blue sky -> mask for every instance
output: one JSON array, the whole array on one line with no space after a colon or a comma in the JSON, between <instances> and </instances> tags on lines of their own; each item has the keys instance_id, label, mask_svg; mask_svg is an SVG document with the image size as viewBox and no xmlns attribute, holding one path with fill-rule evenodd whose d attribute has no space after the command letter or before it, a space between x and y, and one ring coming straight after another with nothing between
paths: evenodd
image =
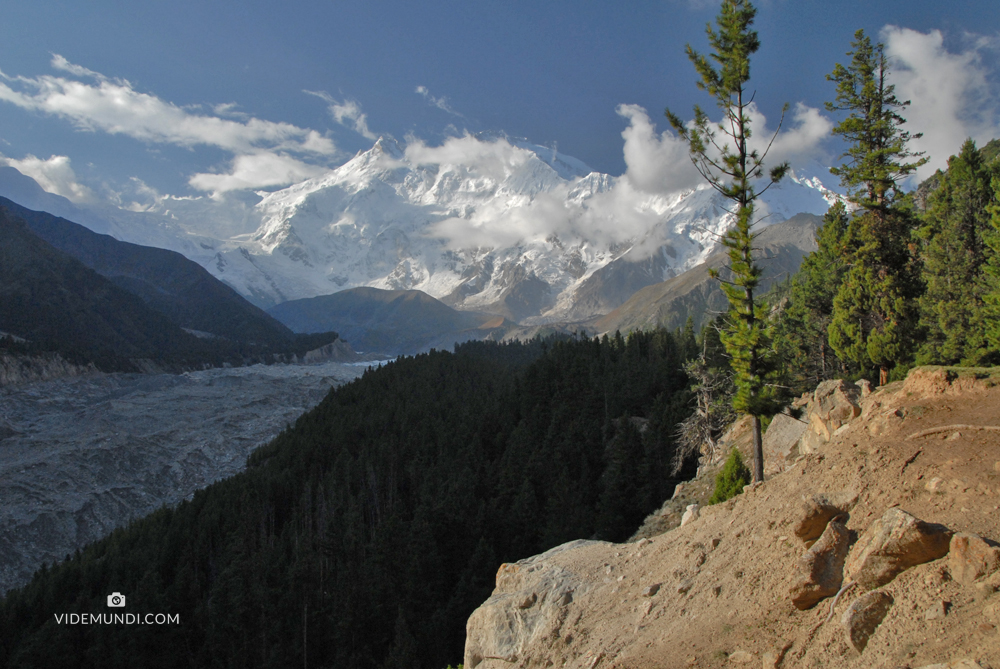
<instances>
[{"instance_id":1,"label":"blue sky","mask_svg":"<svg viewBox=\"0 0 1000 669\"><path fill-rule=\"evenodd\" d=\"M719 3L700 0L442 2L221 2L209 0L52 2L47 0L5 0L0 35L0 147L1 160L38 179L48 189L80 201L110 199L126 204L159 194L191 196L276 188L342 163L381 133L436 144L464 132L503 131L575 156L597 170L618 175L639 164L671 156L664 106L689 117L693 103L712 104L695 87L695 75L683 52L686 42L706 51L705 24L713 20ZM760 2L757 23L762 45L751 67L760 112L771 128L784 101L793 105L785 156L829 162L839 151L827 132L833 118L820 110L834 88L824 77L844 55L857 28L887 42L901 93L914 98L908 129L926 134L920 145L939 167L967 134L983 141L999 135L1000 15L994 2L769 0ZM647 170L647 179L669 178L669 169Z\"/></svg>"}]
</instances>

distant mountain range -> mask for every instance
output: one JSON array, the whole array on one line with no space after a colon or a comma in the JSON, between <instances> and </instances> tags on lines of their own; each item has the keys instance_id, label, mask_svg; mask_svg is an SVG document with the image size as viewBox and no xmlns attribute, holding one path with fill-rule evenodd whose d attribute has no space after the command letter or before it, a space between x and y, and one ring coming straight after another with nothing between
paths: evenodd
<instances>
[{"instance_id":1,"label":"distant mountain range","mask_svg":"<svg viewBox=\"0 0 1000 669\"><path fill-rule=\"evenodd\" d=\"M207 199L167 199L143 212L112 207L78 205L43 191L13 168L0 168L0 194L31 208L53 212L124 241L174 250L193 260L260 308L363 286L388 290L419 290L458 310L494 314L524 325L586 321L611 313L639 290L677 276L709 259L731 218L725 202L709 187L668 194L648 194L636 189L628 179L592 172L581 162L548 148L505 137L467 137L458 144L430 149L381 137L372 148L328 173L281 190L222 205ZM801 212L822 214L835 197L820 181L801 172L766 193L760 205L768 223L777 223Z\"/></svg>"}]
</instances>

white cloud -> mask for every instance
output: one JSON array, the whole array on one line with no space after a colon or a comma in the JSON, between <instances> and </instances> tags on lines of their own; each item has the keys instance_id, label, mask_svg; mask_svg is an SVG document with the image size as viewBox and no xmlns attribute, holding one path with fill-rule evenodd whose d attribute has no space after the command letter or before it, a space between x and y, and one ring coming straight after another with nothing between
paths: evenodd
<instances>
[{"instance_id":1,"label":"white cloud","mask_svg":"<svg viewBox=\"0 0 1000 669\"><path fill-rule=\"evenodd\" d=\"M44 160L29 154L25 158L18 160L0 156L0 163L13 167L23 174L35 180L45 191L62 196L76 203L90 203L95 201L94 193L87 187L79 183L68 157L54 155Z\"/></svg>"},{"instance_id":2,"label":"white cloud","mask_svg":"<svg viewBox=\"0 0 1000 669\"><path fill-rule=\"evenodd\" d=\"M163 100L151 94L139 92L127 80L110 78L68 61L60 55L53 55L51 65L56 70L95 81L83 81L60 76L10 77L0 72L0 99L24 109L65 119L81 130L128 136L141 141L185 147L206 146L218 148L234 155L228 172L219 174L203 173L193 175L189 182L195 188L220 192L241 188L255 188L282 185L317 174L324 168L305 162L318 159L323 162L340 154L332 140L315 130L286 123L261 120L237 111L235 102L213 106L214 115L199 113ZM360 131L367 131L362 113L354 119ZM65 190L70 186L53 175L51 180ZM47 172L56 175L56 165L49 165ZM77 197L86 197L84 191L78 191Z\"/></svg>"},{"instance_id":3,"label":"white cloud","mask_svg":"<svg viewBox=\"0 0 1000 669\"><path fill-rule=\"evenodd\" d=\"M658 134L645 109L637 105L621 104L616 110L618 114L629 121L629 126L621 133L624 140L624 158L627 166L625 177L635 188L650 193L665 193L678 191L696 186L701 180L690 159L687 143L669 131Z\"/></svg>"},{"instance_id":4,"label":"white cloud","mask_svg":"<svg viewBox=\"0 0 1000 669\"><path fill-rule=\"evenodd\" d=\"M620 105L616 111L630 123L622 133L624 144L624 156L627 168L625 177L636 189L649 193L670 194L695 187L705 181L691 163L687 142L668 130L658 134L645 109L636 105ZM768 149L775 129L768 126L768 120L753 103L748 109L752 130L750 146L763 154L767 151L764 168L788 161L794 165L824 155L823 145L829 137L832 123L816 109L798 103L782 125L782 129Z\"/></svg>"},{"instance_id":5,"label":"white cloud","mask_svg":"<svg viewBox=\"0 0 1000 669\"><path fill-rule=\"evenodd\" d=\"M137 92L126 80L111 81L101 76L94 85L51 75L34 78L17 77L7 80L19 85L17 90L0 82L0 99L26 109L65 118L82 130L125 135L143 141L190 147L199 145L212 146L239 153L249 152L262 147L270 147L293 151L331 155L337 153L333 142L313 130L301 128L287 123L278 123L251 118L244 122L196 114L149 94Z\"/></svg>"},{"instance_id":6,"label":"white cloud","mask_svg":"<svg viewBox=\"0 0 1000 669\"><path fill-rule=\"evenodd\" d=\"M983 62L982 51L991 46L991 40L966 36L966 48L958 53L949 52L945 47L942 32L935 30L925 34L906 28L887 26L881 31L887 54L891 60L891 81L895 84L897 97L901 100L911 100L911 105L900 114L908 121L904 127L912 133L923 133L923 137L912 141L911 148L925 152L930 160L917 173L917 179L925 179L937 169L944 168L948 157L956 153L966 138L971 137L981 145L1000 134L997 99L988 81L989 69Z\"/></svg>"},{"instance_id":7,"label":"white cloud","mask_svg":"<svg viewBox=\"0 0 1000 669\"><path fill-rule=\"evenodd\" d=\"M750 145L762 155L767 151L764 167L766 171L769 167L788 161L794 167L798 164L826 156L823 145L829 139L833 124L829 118L821 114L819 110L798 102L782 122L782 129L768 149L768 144L774 135L774 129L768 126L767 120L754 103L750 107L748 115L751 119L752 133Z\"/></svg>"},{"instance_id":8,"label":"white cloud","mask_svg":"<svg viewBox=\"0 0 1000 669\"><path fill-rule=\"evenodd\" d=\"M415 92L423 97L430 105L438 108L445 112L458 117L464 118L463 115L455 110L450 106L446 97L434 97L425 86L420 85L416 87Z\"/></svg>"},{"instance_id":9,"label":"white cloud","mask_svg":"<svg viewBox=\"0 0 1000 669\"><path fill-rule=\"evenodd\" d=\"M224 173L198 173L189 178L189 184L195 189L217 194L235 190L284 186L317 176L325 172L325 168L308 164L285 154L272 152L258 152L260 153L238 155L232 160L229 171Z\"/></svg>"},{"instance_id":10,"label":"white cloud","mask_svg":"<svg viewBox=\"0 0 1000 669\"><path fill-rule=\"evenodd\" d=\"M370 130L367 124L367 117L356 100L349 99L339 102L329 94L321 91L314 91L304 90L305 93L321 98L329 104L328 111L337 123L353 130L368 139L377 140L377 135Z\"/></svg>"}]
</instances>

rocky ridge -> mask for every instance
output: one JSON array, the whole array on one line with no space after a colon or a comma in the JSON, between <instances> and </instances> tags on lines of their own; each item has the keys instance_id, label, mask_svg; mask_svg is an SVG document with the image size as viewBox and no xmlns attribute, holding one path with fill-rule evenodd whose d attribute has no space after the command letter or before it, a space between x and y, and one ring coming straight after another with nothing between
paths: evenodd
<instances>
[{"instance_id":1,"label":"rocky ridge","mask_svg":"<svg viewBox=\"0 0 1000 669\"><path fill-rule=\"evenodd\" d=\"M578 541L499 569L495 592L469 619L465 661L466 668L521 667L819 667L944 669L1000 667L1000 546L1000 423L1000 370L917 368L905 380L875 390L845 382L828 382L794 404L786 419L773 421L767 432L767 480L722 505L704 506L717 465L708 462L696 480L683 486L628 544ZM736 447L748 441L739 424L726 437Z\"/></svg>"}]
</instances>

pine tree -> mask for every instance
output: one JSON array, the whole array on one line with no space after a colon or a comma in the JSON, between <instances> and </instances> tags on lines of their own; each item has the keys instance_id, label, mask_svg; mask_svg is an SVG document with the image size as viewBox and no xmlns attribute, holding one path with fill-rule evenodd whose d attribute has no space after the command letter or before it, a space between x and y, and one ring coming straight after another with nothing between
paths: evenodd
<instances>
[{"instance_id":1,"label":"pine tree","mask_svg":"<svg viewBox=\"0 0 1000 669\"><path fill-rule=\"evenodd\" d=\"M987 207L994 202L989 172L974 142L968 138L958 155L950 157L947 171L941 175L938 188L928 197L928 207L919 235L925 242L922 257L926 293L920 298L921 324L926 330L926 340L919 352L917 362L921 364L952 364L975 365L983 362L987 354L984 313L986 284L983 269L989 249L984 240L990 229L990 218Z\"/></svg>"},{"instance_id":2,"label":"pine tree","mask_svg":"<svg viewBox=\"0 0 1000 669\"><path fill-rule=\"evenodd\" d=\"M758 192L751 182L765 175L763 165L766 154L750 148L751 128L748 113L753 97L747 86L750 76L750 57L760 46L757 32L750 29L757 11L747 0L724 0L716 21L717 31L709 25L706 31L713 52L708 57L687 46L687 53L700 77L698 87L711 95L725 118L716 125L700 107L694 106L695 119L691 128L668 109L666 115L674 129L688 142L691 159L700 173L716 191L733 202L735 223L721 240L728 250L731 278L722 281L722 287L730 303L728 322L722 333L722 340L731 359L736 389L733 404L735 410L752 416L754 425L754 482L763 481L763 459L760 417L780 410L779 392L772 382L776 367L766 304L755 293L763 271L754 258L754 202L770 185L779 181L788 169L787 163L770 170L770 184ZM719 272L713 272L714 278L721 279Z\"/></svg>"},{"instance_id":3,"label":"pine tree","mask_svg":"<svg viewBox=\"0 0 1000 669\"><path fill-rule=\"evenodd\" d=\"M832 130L852 144L843 156L848 161L830 171L839 176L852 201L861 211L851 219L847 233L847 260L849 267L834 302L834 310L829 332L830 343L837 355L866 367L873 365L879 369L880 384L886 383L890 369L907 359L916 326L917 310L914 302L920 291L919 271L909 246L913 218L897 204L899 181L916 170L926 159L906 149L911 136L900 127L906 121L896 112L910 104L896 99L893 86L887 83L889 64L882 44L873 45L863 30L858 30L852 45L850 66L838 64L827 78L837 84L836 101L826 104L828 111L846 111L849 115Z\"/></svg>"},{"instance_id":4,"label":"pine tree","mask_svg":"<svg viewBox=\"0 0 1000 669\"><path fill-rule=\"evenodd\" d=\"M1000 355L1000 174L994 174L992 181L994 200L987 208L990 215L990 221L991 229L987 230L984 236L984 240L990 250L984 266L985 282L984 299L985 305L984 309L985 335L989 350L994 355ZM994 172L1000 172L1000 169L995 169Z\"/></svg>"},{"instance_id":5,"label":"pine tree","mask_svg":"<svg viewBox=\"0 0 1000 669\"><path fill-rule=\"evenodd\" d=\"M803 392L814 387L820 382L845 373L845 365L830 348L827 331L833 314L833 301L847 269L844 259L844 246L849 219L844 203L838 202L824 214L824 222L817 232L818 249L804 258L799 270L791 279L788 302L776 327L778 344L787 360L789 378L794 390Z\"/></svg>"}]
</instances>

